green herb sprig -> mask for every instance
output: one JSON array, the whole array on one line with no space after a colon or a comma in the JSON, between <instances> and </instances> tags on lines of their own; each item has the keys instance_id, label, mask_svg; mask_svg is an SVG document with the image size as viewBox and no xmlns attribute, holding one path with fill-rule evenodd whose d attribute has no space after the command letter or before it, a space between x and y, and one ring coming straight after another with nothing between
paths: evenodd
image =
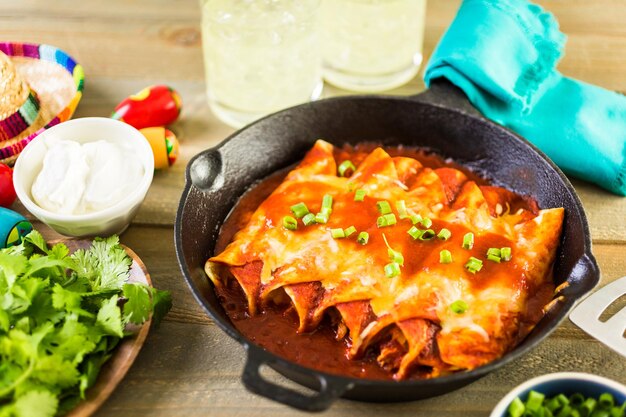
<instances>
[{"instance_id":1,"label":"green herb sprig","mask_svg":"<svg viewBox=\"0 0 626 417\"><path fill-rule=\"evenodd\" d=\"M129 271L132 261L115 235L105 239L96 238L88 250L80 249L71 254L66 245L60 243L49 248L41 235L34 230L17 246L0 250L0 417L11 416L48 417L65 414L85 397L86 390L94 384L102 366L112 355L114 349L122 338L128 335L127 324L142 324L152 316L155 324L171 309L171 297L169 293L138 283L128 283Z\"/></svg>"}]
</instances>

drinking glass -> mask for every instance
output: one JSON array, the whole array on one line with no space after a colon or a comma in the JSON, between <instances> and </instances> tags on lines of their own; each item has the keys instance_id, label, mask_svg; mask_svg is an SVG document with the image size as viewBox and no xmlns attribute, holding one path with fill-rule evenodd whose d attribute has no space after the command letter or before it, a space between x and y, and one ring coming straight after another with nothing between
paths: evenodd
<instances>
[{"instance_id":1,"label":"drinking glass","mask_svg":"<svg viewBox=\"0 0 626 417\"><path fill-rule=\"evenodd\" d=\"M318 43L318 17L320 0L201 0L202 14L202 36L208 100L212 110L220 119L234 127L240 127L269 113L297 104L318 98L322 90L321 71L321 56Z\"/></svg>"},{"instance_id":2,"label":"drinking glass","mask_svg":"<svg viewBox=\"0 0 626 417\"><path fill-rule=\"evenodd\" d=\"M422 49L426 0L322 0L322 33L323 77L328 82L342 88L357 91L379 91L391 89L406 83L416 75L422 60Z\"/></svg>"}]
</instances>

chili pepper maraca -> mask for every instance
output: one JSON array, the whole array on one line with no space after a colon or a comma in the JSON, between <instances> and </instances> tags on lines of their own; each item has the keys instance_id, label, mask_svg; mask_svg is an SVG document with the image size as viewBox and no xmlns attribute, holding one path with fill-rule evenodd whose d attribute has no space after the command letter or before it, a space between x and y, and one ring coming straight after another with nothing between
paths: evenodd
<instances>
[{"instance_id":1,"label":"chili pepper maraca","mask_svg":"<svg viewBox=\"0 0 626 417\"><path fill-rule=\"evenodd\" d=\"M148 128L140 129L140 131L146 138L150 144L154 155L154 169L160 169L167 168L175 162L178 156L179 148L179 142L175 135L169 130L163 127L150 127Z\"/></svg>"},{"instance_id":2,"label":"chili pepper maraca","mask_svg":"<svg viewBox=\"0 0 626 417\"><path fill-rule=\"evenodd\" d=\"M5 207L10 207L16 199L16 195L15 190L13 185L12 176L13 172L11 168L4 164L0 163L0 206Z\"/></svg>"},{"instance_id":3,"label":"chili pepper maraca","mask_svg":"<svg viewBox=\"0 0 626 417\"><path fill-rule=\"evenodd\" d=\"M32 224L24 217L20 214L12 210L0 206L0 248L4 248L20 244L24 236L25 236L33 230Z\"/></svg>"},{"instance_id":4,"label":"chili pepper maraca","mask_svg":"<svg viewBox=\"0 0 626 417\"><path fill-rule=\"evenodd\" d=\"M178 117L181 111L182 103L180 96L175 90L170 87L163 85L155 85L146 88L135 94L128 97L115 107L115 109L111 117L129 124L138 129L149 127L166 125L174 122Z\"/></svg>"}]
</instances>

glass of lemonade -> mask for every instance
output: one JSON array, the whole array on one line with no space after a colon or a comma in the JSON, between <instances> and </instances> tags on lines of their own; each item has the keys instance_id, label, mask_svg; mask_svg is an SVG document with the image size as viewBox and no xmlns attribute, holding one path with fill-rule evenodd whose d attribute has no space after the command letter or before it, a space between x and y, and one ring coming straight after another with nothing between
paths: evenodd
<instances>
[{"instance_id":1,"label":"glass of lemonade","mask_svg":"<svg viewBox=\"0 0 626 417\"><path fill-rule=\"evenodd\" d=\"M422 60L422 49L426 0L322 0L322 34L323 75L326 81L341 88L357 91L382 91L397 87L409 81L416 75Z\"/></svg>"},{"instance_id":2,"label":"glass of lemonade","mask_svg":"<svg viewBox=\"0 0 626 417\"><path fill-rule=\"evenodd\" d=\"M320 0L200 0L202 11L202 36L208 100L212 111L223 121L234 127L240 127L269 113L297 104L318 98L322 89L320 69L321 56L318 45L318 19Z\"/></svg>"}]
</instances>

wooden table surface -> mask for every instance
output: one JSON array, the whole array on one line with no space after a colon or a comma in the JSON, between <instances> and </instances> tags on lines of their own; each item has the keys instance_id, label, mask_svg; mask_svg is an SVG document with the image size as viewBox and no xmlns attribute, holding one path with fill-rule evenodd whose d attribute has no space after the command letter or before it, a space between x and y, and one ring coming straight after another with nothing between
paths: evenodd
<instances>
[{"instance_id":1,"label":"wooden table surface","mask_svg":"<svg viewBox=\"0 0 626 417\"><path fill-rule=\"evenodd\" d=\"M185 164L194 154L217 144L234 131L214 118L207 107L199 27L200 11L198 0L88 0L82 1L0 0L0 40L49 43L66 50L84 66L86 75L84 95L75 117L108 116L116 104L126 96L154 83L166 83L178 89L184 101L183 118L172 127L181 142L181 157L170 170L156 173L151 189L132 225L122 236L122 241L135 250L145 263L156 286L172 291L175 306L160 327L150 333L141 353L124 380L96 416L288 416L304 414L249 393L241 386L240 377L245 356L243 349L211 322L196 303L183 280L175 255L173 237L173 223L184 181ZM396 404L371 404L341 400L323 414L330 416L357 415L485 416L509 389L531 377L554 371L584 371L606 376L626 384L626 360L590 337L566 320L548 339L530 353L467 387L443 396L422 401ZM548 0L539 2L556 15L569 38L560 69L565 74L621 92L626 92L626 4L623 0ZM601 286L626 274L626 198L620 198L589 184L573 181L587 212L596 256L602 272ZM427 59L440 36L453 17L459 2L454 0L429 0L424 49ZM424 89L420 76L393 94L413 94ZM55 234L41 224L36 225L47 237ZM327 87L324 95L346 94ZM15 209L25 212L18 202Z\"/></svg>"}]
</instances>

